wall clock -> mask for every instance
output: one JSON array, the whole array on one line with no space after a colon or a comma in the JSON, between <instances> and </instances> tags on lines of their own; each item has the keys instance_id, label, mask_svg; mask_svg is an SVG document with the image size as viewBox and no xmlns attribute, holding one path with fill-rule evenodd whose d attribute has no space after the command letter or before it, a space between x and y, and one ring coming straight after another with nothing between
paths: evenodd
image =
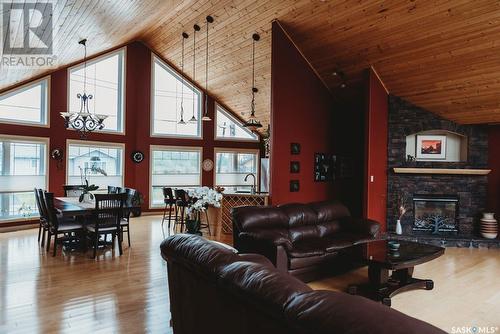
<instances>
[{"instance_id":1,"label":"wall clock","mask_svg":"<svg viewBox=\"0 0 500 334\"><path fill-rule=\"evenodd\" d=\"M205 159L202 163L202 167L204 171L208 172L212 170L213 170L214 164L212 160L210 159Z\"/></svg>"},{"instance_id":2,"label":"wall clock","mask_svg":"<svg viewBox=\"0 0 500 334\"><path fill-rule=\"evenodd\" d=\"M136 163L141 163L144 159L144 153L143 153L140 151L134 151L132 154L132 160Z\"/></svg>"}]
</instances>

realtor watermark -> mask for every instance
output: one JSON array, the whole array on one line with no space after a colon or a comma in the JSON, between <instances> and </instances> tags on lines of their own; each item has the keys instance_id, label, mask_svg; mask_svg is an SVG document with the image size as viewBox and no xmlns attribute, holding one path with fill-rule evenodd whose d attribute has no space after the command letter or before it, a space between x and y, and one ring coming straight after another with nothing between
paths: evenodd
<instances>
[{"instance_id":1,"label":"realtor watermark","mask_svg":"<svg viewBox=\"0 0 500 334\"><path fill-rule=\"evenodd\" d=\"M499 328L495 326L455 326L451 328L451 332L449 333L456 334L490 334L499 333Z\"/></svg>"},{"instance_id":2,"label":"realtor watermark","mask_svg":"<svg viewBox=\"0 0 500 334\"><path fill-rule=\"evenodd\" d=\"M3 52L0 62L0 67L9 67L9 69L46 68L50 68L55 67L57 58L53 53L53 4L51 1L41 2L9 2L1 1L2 15L2 35L1 48Z\"/></svg>"}]
</instances>

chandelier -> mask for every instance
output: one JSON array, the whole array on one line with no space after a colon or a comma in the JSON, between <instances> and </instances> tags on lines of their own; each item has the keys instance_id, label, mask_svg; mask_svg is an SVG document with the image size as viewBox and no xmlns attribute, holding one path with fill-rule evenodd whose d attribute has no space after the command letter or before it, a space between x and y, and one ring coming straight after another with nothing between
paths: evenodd
<instances>
[{"instance_id":1,"label":"chandelier","mask_svg":"<svg viewBox=\"0 0 500 334\"><path fill-rule=\"evenodd\" d=\"M243 126L247 128L252 131L256 131L258 129L262 127L261 122L256 118L255 113L255 93L259 92L255 85L255 42L259 41L260 37L257 33L252 35L253 42L252 47L252 89L251 110L251 114L247 122L245 122Z\"/></svg>"},{"instance_id":2,"label":"chandelier","mask_svg":"<svg viewBox=\"0 0 500 334\"><path fill-rule=\"evenodd\" d=\"M78 93L77 97L80 101L80 112L61 112L60 115L65 119L65 128L72 128L78 131L82 139L86 139L89 133L98 130L102 130L104 127L104 120L109 116L105 115L97 114L90 112L89 107L89 100L93 100L93 95L86 93L86 80L87 58L87 50L86 45L87 39L77 42L84 47L84 83L83 94Z\"/></svg>"}]
</instances>

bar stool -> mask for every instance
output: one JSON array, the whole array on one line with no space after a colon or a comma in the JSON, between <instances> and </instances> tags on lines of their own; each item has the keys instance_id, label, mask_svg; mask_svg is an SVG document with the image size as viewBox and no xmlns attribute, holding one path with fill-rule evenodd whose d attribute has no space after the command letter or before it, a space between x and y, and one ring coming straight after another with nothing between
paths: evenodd
<instances>
[{"instance_id":1,"label":"bar stool","mask_svg":"<svg viewBox=\"0 0 500 334\"><path fill-rule=\"evenodd\" d=\"M180 209L180 215L181 233L182 233L185 225L186 211L186 209L189 205L189 199L188 195L186 191L182 189L175 189L174 191L176 202L175 201L176 208L175 212L176 212L175 218L174 229L179 221L178 217L179 211Z\"/></svg>"},{"instance_id":2,"label":"bar stool","mask_svg":"<svg viewBox=\"0 0 500 334\"><path fill-rule=\"evenodd\" d=\"M176 203L176 199L174 196L172 188L166 187L162 188L163 192L165 206L163 214L162 223L162 228L167 216L166 213L168 209L168 227L170 230L172 215L172 208L174 208L175 212L177 212Z\"/></svg>"}]
</instances>

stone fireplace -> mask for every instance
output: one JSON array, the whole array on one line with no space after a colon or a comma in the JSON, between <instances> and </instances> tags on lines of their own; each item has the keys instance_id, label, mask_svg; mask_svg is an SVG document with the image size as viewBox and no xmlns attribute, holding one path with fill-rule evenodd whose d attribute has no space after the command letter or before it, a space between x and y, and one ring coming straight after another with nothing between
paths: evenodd
<instances>
[{"instance_id":1,"label":"stone fireplace","mask_svg":"<svg viewBox=\"0 0 500 334\"><path fill-rule=\"evenodd\" d=\"M387 221L387 232L393 232L398 218L398 198L402 195L407 198L407 207L410 211L402 218L403 236L414 238L422 235L441 243L459 238L479 238L478 229L479 220L486 207L487 191L487 175L417 174L394 173L394 168L463 169L488 169L488 138L486 126L477 125L460 125L440 117L391 94L389 98L388 168ZM465 158L454 161L415 161L408 158L407 138L411 135L427 131L446 131L465 139L463 151Z\"/></svg>"},{"instance_id":2,"label":"stone fireplace","mask_svg":"<svg viewBox=\"0 0 500 334\"><path fill-rule=\"evenodd\" d=\"M413 231L423 233L438 235L453 234L457 234L459 225L457 221L459 205L459 200L458 196L452 195L439 195L413 194Z\"/></svg>"}]
</instances>

